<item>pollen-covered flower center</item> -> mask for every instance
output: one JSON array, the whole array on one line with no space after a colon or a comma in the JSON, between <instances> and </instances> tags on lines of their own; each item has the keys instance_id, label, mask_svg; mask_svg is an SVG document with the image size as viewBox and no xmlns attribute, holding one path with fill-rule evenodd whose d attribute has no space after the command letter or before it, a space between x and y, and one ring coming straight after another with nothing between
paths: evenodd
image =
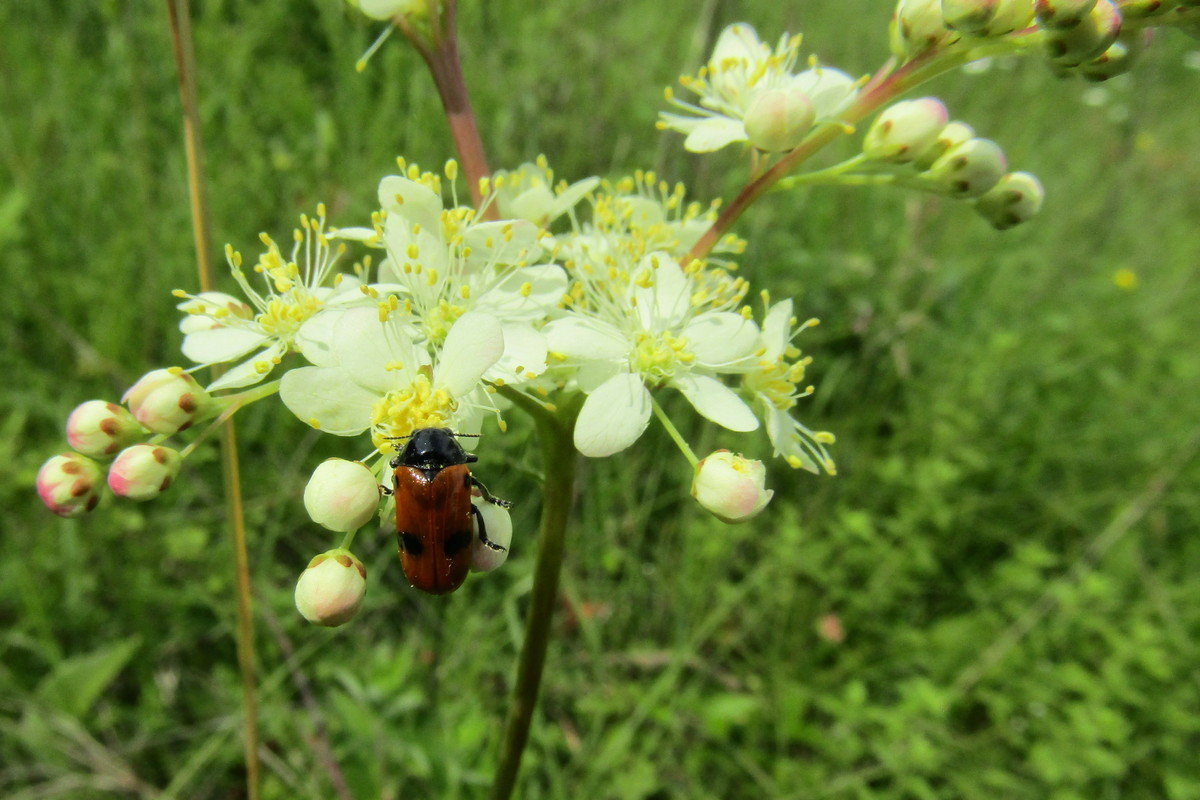
<instances>
[{"instance_id":1,"label":"pollen-covered flower center","mask_svg":"<svg viewBox=\"0 0 1200 800\"><path fill-rule=\"evenodd\" d=\"M798 358L801 353L798 349L789 347L785 356L772 361L764 358L758 362L757 368L746 375L745 380L747 388L754 393L763 395L778 409L786 411L795 406L798 397L807 392L796 388L804 379L809 359L789 360Z\"/></svg>"},{"instance_id":2,"label":"pollen-covered flower center","mask_svg":"<svg viewBox=\"0 0 1200 800\"><path fill-rule=\"evenodd\" d=\"M409 435L417 429L431 427L444 427L457 407L457 402L445 389L434 389L429 377L422 373L408 386L401 390L389 392L372 408L372 438L375 445L381 449L388 446L388 439Z\"/></svg>"},{"instance_id":3,"label":"pollen-covered flower center","mask_svg":"<svg viewBox=\"0 0 1200 800\"><path fill-rule=\"evenodd\" d=\"M663 381L671 378L679 371L686 368L695 360L695 355L688 348L688 339L665 331L656 333L644 332L637 334L630 362L632 370L653 382Z\"/></svg>"},{"instance_id":4,"label":"pollen-covered flower center","mask_svg":"<svg viewBox=\"0 0 1200 800\"><path fill-rule=\"evenodd\" d=\"M295 292L276 297L267 302L265 310L254 319L266 335L283 338L293 336L302 324L316 313L322 305L320 300L306 292Z\"/></svg>"},{"instance_id":5,"label":"pollen-covered flower center","mask_svg":"<svg viewBox=\"0 0 1200 800\"><path fill-rule=\"evenodd\" d=\"M441 300L437 305L429 307L422 316L421 320L430 341L436 344L443 343L451 327L468 309L464 306Z\"/></svg>"}]
</instances>

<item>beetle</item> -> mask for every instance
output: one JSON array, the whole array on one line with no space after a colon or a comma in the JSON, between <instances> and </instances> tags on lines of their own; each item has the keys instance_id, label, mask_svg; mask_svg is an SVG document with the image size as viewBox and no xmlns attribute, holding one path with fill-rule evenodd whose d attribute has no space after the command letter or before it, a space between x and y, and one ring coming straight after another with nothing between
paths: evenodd
<instances>
[{"instance_id":1,"label":"beetle","mask_svg":"<svg viewBox=\"0 0 1200 800\"><path fill-rule=\"evenodd\" d=\"M396 529L401 562L406 576L413 587L425 592L438 595L453 592L463 583L469 570L471 547L476 536L485 546L501 551L507 549L487 539L483 517L471 501L473 490L477 488L485 501L507 508L512 504L495 497L471 474L468 464L476 462L478 457L465 451L448 428L422 428L414 431L408 438L407 446L389 463L394 471L394 493L396 504Z\"/></svg>"}]
</instances>

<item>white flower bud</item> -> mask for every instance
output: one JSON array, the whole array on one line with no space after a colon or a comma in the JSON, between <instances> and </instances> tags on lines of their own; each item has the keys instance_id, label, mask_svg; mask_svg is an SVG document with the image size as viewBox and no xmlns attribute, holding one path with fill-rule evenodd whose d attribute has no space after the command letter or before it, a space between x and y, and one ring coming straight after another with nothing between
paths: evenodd
<instances>
[{"instance_id":1,"label":"white flower bud","mask_svg":"<svg viewBox=\"0 0 1200 800\"><path fill-rule=\"evenodd\" d=\"M119 496L136 501L146 501L154 498L169 488L180 469L182 458L176 450L158 445L138 444L127 448L120 453L110 467L107 482L113 492Z\"/></svg>"},{"instance_id":2,"label":"white flower bud","mask_svg":"<svg viewBox=\"0 0 1200 800\"><path fill-rule=\"evenodd\" d=\"M509 511L502 506L484 500L478 496L472 496L472 503L482 517L488 541L502 549L496 549L481 541L478 535L478 519L475 523L477 535L473 539L470 557L470 569L475 572L485 572L493 570L502 565L507 559L512 536L512 523Z\"/></svg>"},{"instance_id":3,"label":"white flower bud","mask_svg":"<svg viewBox=\"0 0 1200 800\"><path fill-rule=\"evenodd\" d=\"M934 96L899 102L886 109L873 123L864 140L863 151L869 158L902 163L912 160L914 156L931 148L948 121L948 113L944 104Z\"/></svg>"},{"instance_id":4,"label":"white flower bud","mask_svg":"<svg viewBox=\"0 0 1200 800\"><path fill-rule=\"evenodd\" d=\"M295 593L295 604L297 609L308 621L322 626L333 627L341 625L355 617L360 610L366 591L366 570L361 561L346 549L333 549L313 558L297 582Z\"/></svg>"},{"instance_id":5,"label":"white flower bud","mask_svg":"<svg viewBox=\"0 0 1200 800\"><path fill-rule=\"evenodd\" d=\"M1036 0L1035 7L1038 22L1048 28L1070 28L1079 24L1095 7L1097 0Z\"/></svg>"},{"instance_id":6,"label":"white flower bud","mask_svg":"<svg viewBox=\"0 0 1200 800\"><path fill-rule=\"evenodd\" d=\"M919 170L927 170L939 158L950 149L975 137L975 130L969 125L959 121L952 121L943 128L932 145L923 152L915 155L914 164Z\"/></svg>"},{"instance_id":7,"label":"white flower bud","mask_svg":"<svg viewBox=\"0 0 1200 800\"><path fill-rule=\"evenodd\" d=\"M135 418L142 426L156 433L172 434L187 428L207 414L213 407L212 398L196 381L192 376L178 367L153 370L143 376L128 390L123 398Z\"/></svg>"},{"instance_id":8,"label":"white flower bud","mask_svg":"<svg viewBox=\"0 0 1200 800\"><path fill-rule=\"evenodd\" d=\"M93 510L99 502L99 489L102 484L102 472L98 463L84 456L74 453L66 453L52 456L39 470L36 483L39 496L49 509L59 516L74 517Z\"/></svg>"},{"instance_id":9,"label":"white flower bud","mask_svg":"<svg viewBox=\"0 0 1200 800\"><path fill-rule=\"evenodd\" d=\"M1064 29L1047 29L1045 41L1047 51L1052 61L1061 66L1073 67L1100 56L1117 38L1121 30L1122 18L1117 6L1110 0L1098 0L1097 4L1086 17L1073 27Z\"/></svg>"},{"instance_id":10,"label":"white flower bud","mask_svg":"<svg viewBox=\"0 0 1200 800\"><path fill-rule=\"evenodd\" d=\"M974 138L952 148L940 157L924 174L952 197L963 198L978 197L994 187L1005 172L1007 164L1002 149L994 142L988 139Z\"/></svg>"},{"instance_id":11,"label":"white flower bud","mask_svg":"<svg viewBox=\"0 0 1200 800\"><path fill-rule=\"evenodd\" d=\"M1026 172L1018 172L1004 175L996 186L980 197L976 204L976 210L998 230L1005 230L1030 219L1040 211L1045 195L1043 187L1034 175Z\"/></svg>"},{"instance_id":12,"label":"white flower bud","mask_svg":"<svg viewBox=\"0 0 1200 800\"><path fill-rule=\"evenodd\" d=\"M942 15L941 0L899 0L892 21L890 31L890 42L893 53L900 58L908 59L956 39L958 35L947 28Z\"/></svg>"},{"instance_id":13,"label":"white flower bud","mask_svg":"<svg viewBox=\"0 0 1200 800\"><path fill-rule=\"evenodd\" d=\"M799 145L815 122L815 109L810 99L801 91L794 89L768 89L758 94L751 103L744 118L744 125L750 145L767 152L789 151Z\"/></svg>"},{"instance_id":14,"label":"white flower bud","mask_svg":"<svg viewBox=\"0 0 1200 800\"><path fill-rule=\"evenodd\" d=\"M717 450L701 461L697 466L691 490L692 496L707 510L727 523L737 523L755 516L767 505L774 493L764 488L765 480L765 467L761 461L748 459L725 450Z\"/></svg>"},{"instance_id":15,"label":"white flower bud","mask_svg":"<svg viewBox=\"0 0 1200 800\"><path fill-rule=\"evenodd\" d=\"M67 421L66 430L69 445L78 452L96 458L110 457L142 435L143 429L126 409L114 403L98 400L89 400L74 408Z\"/></svg>"},{"instance_id":16,"label":"white flower bud","mask_svg":"<svg viewBox=\"0 0 1200 800\"><path fill-rule=\"evenodd\" d=\"M363 463L331 457L315 469L306 486L304 493L305 508L314 522L333 531L346 532L356 530L367 523L375 515L380 503L379 485L373 473Z\"/></svg>"},{"instance_id":17,"label":"white flower bud","mask_svg":"<svg viewBox=\"0 0 1200 800\"><path fill-rule=\"evenodd\" d=\"M995 15L999 4L1001 0L941 0L942 10L945 25L949 28L965 33L973 34L985 30Z\"/></svg>"}]
</instances>

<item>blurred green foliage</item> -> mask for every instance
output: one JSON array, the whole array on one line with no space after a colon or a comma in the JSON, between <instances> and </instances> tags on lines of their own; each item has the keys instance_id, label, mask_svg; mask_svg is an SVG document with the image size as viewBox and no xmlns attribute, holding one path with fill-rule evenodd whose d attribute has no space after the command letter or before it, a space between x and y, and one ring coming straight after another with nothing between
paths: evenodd
<instances>
[{"instance_id":1,"label":"blurred green foliage","mask_svg":"<svg viewBox=\"0 0 1200 800\"><path fill-rule=\"evenodd\" d=\"M1050 196L1040 219L1001 236L960 205L882 190L821 189L774 196L744 219L746 275L824 321L799 344L816 357L806 421L839 434L837 479L773 470L777 501L754 524L727 528L692 507L683 459L663 464L660 432L626 456L586 463L549 668L519 791L521 798L1021 798L1200 798L1200 572L1199 357L1200 129L1195 123L1197 43L1163 34L1132 75L1099 88L1054 80L1036 59L942 79L929 90L1044 181ZM5 798L242 797L231 553L224 531L216 454L202 449L168 497L147 507L110 503L85 520L57 520L35 500L35 470L61 442L64 416L82 399L115 396L145 369L180 361L170 288L195 286L177 95L163 4L143 0L60 3L11 0L0 5L0 387L0 498L7 510L0 555L0 791ZM324 456L350 453L266 403L240 423L257 608L267 799L334 797L314 739L325 735L357 798L480 797L490 779L531 577L536 500L518 505L513 559L442 601L404 588L389 531L358 538L372 581L362 618L341 631L310 628L291 609L292 582L309 558L335 540L307 522L299 499L307 472ZM889 3L879 0L767 2L461 0L465 66L494 166L512 166L543 151L567 179L653 166L705 197L731 196L744 172L735 155L696 160L653 129L663 87L698 60L715 28L745 18L768 39L790 28L828 62L863 73L879 64ZM437 100L417 58L396 40L359 75L352 66L379 29L332 0L197 1L195 26L216 238L253 253L259 230L285 235L298 214L326 200L334 224L363 220L397 153L433 168L452 154ZM536 497L526 434L489 438L480 472L505 496ZM745 440L696 424L687 433L702 446L766 452L765 438ZM306 678L320 710L306 708L296 675ZM1118 269L1136 276L1133 289L1115 284Z\"/></svg>"}]
</instances>

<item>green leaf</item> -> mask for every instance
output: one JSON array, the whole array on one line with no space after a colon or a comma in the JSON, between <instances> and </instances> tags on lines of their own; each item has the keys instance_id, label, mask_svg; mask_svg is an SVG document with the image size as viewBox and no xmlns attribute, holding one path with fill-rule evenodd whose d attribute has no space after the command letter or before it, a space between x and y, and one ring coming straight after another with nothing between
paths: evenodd
<instances>
[{"instance_id":1,"label":"green leaf","mask_svg":"<svg viewBox=\"0 0 1200 800\"><path fill-rule=\"evenodd\" d=\"M50 674L42 680L35 691L35 697L46 705L81 719L130 660L140 644L140 637L135 636L86 654L69 658L58 664Z\"/></svg>"}]
</instances>

